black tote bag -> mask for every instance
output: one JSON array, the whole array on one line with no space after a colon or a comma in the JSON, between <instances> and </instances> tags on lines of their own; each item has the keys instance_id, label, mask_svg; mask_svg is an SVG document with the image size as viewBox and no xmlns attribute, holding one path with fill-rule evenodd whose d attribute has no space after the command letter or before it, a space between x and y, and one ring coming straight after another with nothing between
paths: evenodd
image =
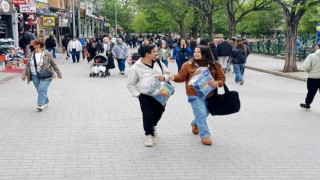
<instances>
[{"instance_id":1,"label":"black tote bag","mask_svg":"<svg viewBox=\"0 0 320 180\"><path fill-rule=\"evenodd\" d=\"M212 116L217 115L227 115L239 112L241 106L238 92L236 91L229 91L229 90L226 84L224 84L224 88L225 92L224 94L218 94L218 88L217 88L214 90L215 92L213 96L207 98L207 104L208 110Z\"/></svg>"}]
</instances>

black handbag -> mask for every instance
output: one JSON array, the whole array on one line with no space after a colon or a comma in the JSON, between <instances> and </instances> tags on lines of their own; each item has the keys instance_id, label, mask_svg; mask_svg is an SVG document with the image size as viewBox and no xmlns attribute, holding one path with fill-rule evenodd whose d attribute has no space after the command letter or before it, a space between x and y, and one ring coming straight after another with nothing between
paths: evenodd
<instances>
[{"instance_id":1,"label":"black handbag","mask_svg":"<svg viewBox=\"0 0 320 180\"><path fill-rule=\"evenodd\" d=\"M208 110L212 116L217 115L227 115L239 112L241 106L238 92L236 91L229 91L229 90L226 84L224 84L224 88L225 92L224 94L218 94L218 89L217 87L214 91L214 95L210 97L207 98L207 104Z\"/></svg>"},{"instance_id":2,"label":"black handbag","mask_svg":"<svg viewBox=\"0 0 320 180\"><path fill-rule=\"evenodd\" d=\"M37 71L37 64L36 62L35 55L34 53L33 57L35 68L36 72L37 72L37 76L41 79L47 78L51 78L53 76L53 72L49 70L41 71Z\"/></svg>"}]
</instances>

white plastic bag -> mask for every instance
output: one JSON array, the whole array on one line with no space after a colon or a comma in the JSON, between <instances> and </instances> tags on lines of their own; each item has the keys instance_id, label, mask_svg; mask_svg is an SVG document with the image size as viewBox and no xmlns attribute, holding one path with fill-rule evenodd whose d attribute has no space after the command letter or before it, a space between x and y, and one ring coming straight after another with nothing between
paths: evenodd
<instances>
[{"instance_id":1,"label":"white plastic bag","mask_svg":"<svg viewBox=\"0 0 320 180\"><path fill-rule=\"evenodd\" d=\"M140 93L145 94L149 94L149 95L153 93L160 85L160 81L153 75L147 74L145 75L141 78L140 79L138 84L140 91Z\"/></svg>"}]
</instances>

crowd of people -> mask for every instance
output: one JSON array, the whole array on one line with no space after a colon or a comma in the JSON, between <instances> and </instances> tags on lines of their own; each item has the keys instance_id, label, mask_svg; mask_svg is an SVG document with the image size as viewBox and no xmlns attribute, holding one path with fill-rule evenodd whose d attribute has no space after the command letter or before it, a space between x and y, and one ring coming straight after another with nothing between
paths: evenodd
<instances>
[{"instance_id":1,"label":"crowd of people","mask_svg":"<svg viewBox=\"0 0 320 180\"><path fill-rule=\"evenodd\" d=\"M185 82L186 92L188 99L193 111L194 119L191 123L191 130L193 134L200 136L201 143L205 145L211 145L212 141L211 134L206 121L208 115L207 102L206 98L199 97L196 91L189 83L195 72L199 67L207 67L213 79L209 84L210 86L219 87L223 87L226 80L225 74L231 72L231 65L235 76L235 82L241 85L245 84L243 76L246 60L250 52L248 44L245 40L238 40L234 38L227 39L226 37L221 40L213 39L210 41L203 39L194 40L193 38L175 40L169 36L138 36L126 34L128 35L116 38L111 35L106 35L100 38L95 37L89 38L85 38L81 35L70 38L69 35L65 35L62 42L66 55L66 59L72 58L72 63L79 63L81 56L84 61L91 62L89 61L100 62L95 59L99 54L105 56L109 62L105 69L110 69L114 68L114 60L118 61L119 74L124 75L126 61L129 63L127 87L134 97L138 97L142 113L143 125L146 137L145 146L152 147L155 143L154 139L157 137L157 126L166 107L145 91L145 78L150 77L156 77L159 81L168 82L173 81L178 83ZM29 38L30 42L26 44L25 51L29 55L28 60L21 78L24 80L32 81L38 93L37 108L40 112L48 105L49 101L47 94L48 89L51 82L55 77L62 78L62 74L54 60L56 57L55 50L57 46L57 42L54 36L50 35L44 42L42 39L31 36L26 32L26 36ZM315 95L320 88L320 56L319 54L320 44L317 44L317 51L313 54L309 55L304 63L304 70L309 73L308 83L308 93L305 102L300 104L301 108L309 109ZM138 47L139 58L134 61L128 62L128 58L134 53L129 54L129 49ZM169 61L177 63L178 73L173 73L168 70ZM214 96L214 90L207 95L207 97Z\"/></svg>"}]
</instances>

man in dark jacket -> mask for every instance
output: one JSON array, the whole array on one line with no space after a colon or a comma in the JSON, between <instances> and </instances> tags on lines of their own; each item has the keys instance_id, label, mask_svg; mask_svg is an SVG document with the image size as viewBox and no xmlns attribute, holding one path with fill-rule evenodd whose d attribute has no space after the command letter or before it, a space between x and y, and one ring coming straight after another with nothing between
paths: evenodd
<instances>
[{"instance_id":1,"label":"man in dark jacket","mask_svg":"<svg viewBox=\"0 0 320 180\"><path fill-rule=\"evenodd\" d=\"M62 46L63 46L65 51L67 52L67 56L66 58L67 60L70 56L67 50L67 47L70 40L71 40L68 34L65 34L64 39L62 41Z\"/></svg>"},{"instance_id":2,"label":"man in dark jacket","mask_svg":"<svg viewBox=\"0 0 320 180\"><path fill-rule=\"evenodd\" d=\"M50 52L52 52L52 57L55 58L56 58L56 48L55 50L56 46L56 41L54 35L50 34L49 36L50 37L46 39L45 43L46 49Z\"/></svg>"},{"instance_id":3,"label":"man in dark jacket","mask_svg":"<svg viewBox=\"0 0 320 180\"><path fill-rule=\"evenodd\" d=\"M228 61L233 48L232 49L232 45L228 42L227 43L227 38L225 37L224 36L224 40L217 45L217 51L219 58L219 62L222 66L224 70L224 72L227 72L231 71L230 67L228 67Z\"/></svg>"}]
</instances>

